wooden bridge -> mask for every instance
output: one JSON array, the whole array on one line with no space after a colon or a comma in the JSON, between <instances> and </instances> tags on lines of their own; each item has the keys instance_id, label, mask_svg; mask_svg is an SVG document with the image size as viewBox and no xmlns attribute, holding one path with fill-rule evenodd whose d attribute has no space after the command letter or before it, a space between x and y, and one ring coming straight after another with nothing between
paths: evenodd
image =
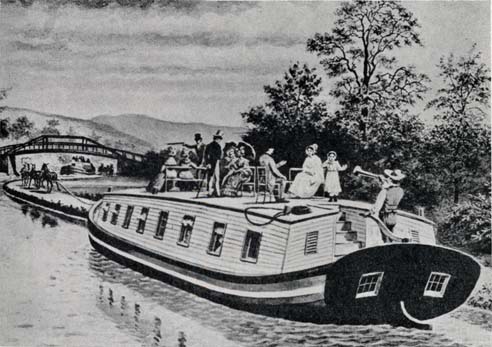
<instances>
[{"instance_id":1,"label":"wooden bridge","mask_svg":"<svg viewBox=\"0 0 492 347\"><path fill-rule=\"evenodd\" d=\"M8 161L10 160L16 173L14 156L24 154L47 153L67 153L91 155L99 156L116 159L119 161L127 161L142 162L145 155L137 153L119 149L112 148L101 144L89 138L81 136L61 135L43 135L21 144L16 144L0 147L0 171L5 173L8 169Z\"/></svg>"}]
</instances>

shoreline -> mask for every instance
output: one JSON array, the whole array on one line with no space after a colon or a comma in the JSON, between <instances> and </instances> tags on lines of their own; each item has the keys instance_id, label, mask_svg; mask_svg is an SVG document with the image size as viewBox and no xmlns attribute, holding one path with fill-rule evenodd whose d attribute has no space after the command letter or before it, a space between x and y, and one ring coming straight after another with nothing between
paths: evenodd
<instances>
[{"instance_id":1,"label":"shoreline","mask_svg":"<svg viewBox=\"0 0 492 347\"><path fill-rule=\"evenodd\" d=\"M86 222L89 209L96 202L81 198L76 198L66 193L58 192L47 193L42 190L29 190L15 185L15 183L21 183L19 179L5 181L2 187L6 195L11 199L17 202L31 205L54 214L62 218L74 219L78 221Z\"/></svg>"}]
</instances>

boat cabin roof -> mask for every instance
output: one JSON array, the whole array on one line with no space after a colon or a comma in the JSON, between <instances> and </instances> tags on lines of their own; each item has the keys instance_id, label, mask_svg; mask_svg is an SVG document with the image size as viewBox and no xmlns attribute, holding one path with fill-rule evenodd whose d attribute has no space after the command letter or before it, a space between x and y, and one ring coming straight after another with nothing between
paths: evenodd
<instances>
[{"instance_id":1,"label":"boat cabin roof","mask_svg":"<svg viewBox=\"0 0 492 347\"><path fill-rule=\"evenodd\" d=\"M299 199L292 199L287 202L279 203L275 202L267 203L256 202L255 196L231 197L207 197L204 193L197 197L197 192L171 192L151 194L142 189L127 189L127 190L110 193L106 193L106 196L117 196L121 195L139 198L159 199L184 203L196 204L231 211L244 213L245 209L254 222L263 222L259 218L255 221L255 217L271 218L283 211L285 206L293 207L296 206L305 206L309 207L309 213L303 214L296 214L292 213L285 215L277 216L276 220L291 223L299 222L309 219L318 218L339 213L339 204L335 203L327 203L326 199L321 198Z\"/></svg>"},{"instance_id":2,"label":"boat cabin roof","mask_svg":"<svg viewBox=\"0 0 492 347\"><path fill-rule=\"evenodd\" d=\"M291 199L287 202L279 203L273 202L261 203L262 197L256 202L256 196L228 197L208 197L206 193L202 193L197 197L197 192L163 192L155 194L151 194L143 188L133 188L116 192L106 193L106 196L133 196L139 198L159 199L184 203L195 204L217 208L227 211L243 212L248 208L248 216L253 216L252 220L262 223L262 219L255 220L254 216L267 218L271 218L283 210L285 206L293 207L296 206L306 206L310 209L309 213L297 215L292 213L285 215L277 216L276 221L285 222L290 224L340 213L340 208L346 207L353 209L358 209L362 212L366 212L371 209L373 205L367 202L339 199L338 202L328 202L326 198L320 197ZM433 225L435 223L424 217L403 211L398 210L398 214Z\"/></svg>"}]
</instances>

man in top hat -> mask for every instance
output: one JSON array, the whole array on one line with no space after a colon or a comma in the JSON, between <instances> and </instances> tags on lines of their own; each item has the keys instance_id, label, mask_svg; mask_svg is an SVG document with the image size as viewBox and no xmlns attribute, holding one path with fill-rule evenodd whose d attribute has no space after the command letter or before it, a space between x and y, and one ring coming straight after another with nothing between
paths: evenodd
<instances>
[{"instance_id":1,"label":"man in top hat","mask_svg":"<svg viewBox=\"0 0 492 347\"><path fill-rule=\"evenodd\" d=\"M280 187L278 197L276 197L276 202L282 202L287 201L283 198L283 194L285 190L287 178L277 169L284 165L285 165L286 161L282 161L278 163L275 162L272 156L274 152L274 148L270 147L264 154L260 156L259 160L259 164L265 168L266 172L266 177L268 177L268 182L266 182L267 188L269 192L273 195L275 186L276 183L280 183Z\"/></svg>"},{"instance_id":2,"label":"man in top hat","mask_svg":"<svg viewBox=\"0 0 492 347\"><path fill-rule=\"evenodd\" d=\"M220 196L220 167L219 163L222 156L222 149L220 143L223 138L223 132L219 129L213 137L213 141L207 145L204 154L204 164L207 168L208 176L208 186L209 196Z\"/></svg>"},{"instance_id":3,"label":"man in top hat","mask_svg":"<svg viewBox=\"0 0 492 347\"><path fill-rule=\"evenodd\" d=\"M190 145L188 144L184 144L185 147L189 148L194 150L194 156L195 157L191 158L194 162L194 163L198 165L202 165L204 157L206 145L203 142L203 141L202 137L200 133L196 133L194 136L195 144Z\"/></svg>"},{"instance_id":4,"label":"man in top hat","mask_svg":"<svg viewBox=\"0 0 492 347\"><path fill-rule=\"evenodd\" d=\"M384 175L381 179L382 183L382 188L371 211L374 214L379 214L380 219L382 220L390 231L393 231L396 224L396 211L401 200L404 194L403 190L400 186L400 181L406 177L400 170L384 170ZM383 239L385 238L383 234Z\"/></svg>"}]
</instances>

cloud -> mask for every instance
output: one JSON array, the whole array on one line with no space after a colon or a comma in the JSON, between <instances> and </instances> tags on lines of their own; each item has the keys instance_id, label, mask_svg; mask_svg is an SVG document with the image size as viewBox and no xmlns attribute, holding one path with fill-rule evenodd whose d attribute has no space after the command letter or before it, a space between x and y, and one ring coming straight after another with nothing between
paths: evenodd
<instances>
[{"instance_id":1,"label":"cloud","mask_svg":"<svg viewBox=\"0 0 492 347\"><path fill-rule=\"evenodd\" d=\"M208 2L155 1L149 6L145 1L127 0L77 0L78 6L67 0L50 0L27 7L2 3L0 14L0 82L15 86L8 98L9 104L75 116L86 116L103 113L146 113L154 115L171 115L180 119L198 118L202 121L240 123L240 112L264 102L263 86L282 78L288 66L297 61L316 66L326 85L332 82L324 74L315 55L306 52L306 40L315 33L331 31L338 2ZM478 41L486 62L490 59L490 21L487 10L491 7L488 2L409 2L405 5L411 9L422 24L422 35L427 47L400 50L397 54L402 64L416 64L418 69L436 78L435 67L440 55L467 50L471 41ZM326 96L329 106L337 103Z\"/></svg>"}]
</instances>

